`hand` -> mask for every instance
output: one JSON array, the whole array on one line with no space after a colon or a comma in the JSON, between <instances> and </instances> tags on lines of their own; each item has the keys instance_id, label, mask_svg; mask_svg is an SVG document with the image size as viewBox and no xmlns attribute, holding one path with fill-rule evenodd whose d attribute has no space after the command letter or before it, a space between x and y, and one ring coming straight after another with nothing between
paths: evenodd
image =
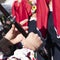
<instances>
[{"instance_id":1,"label":"hand","mask_svg":"<svg viewBox=\"0 0 60 60\"><path fill-rule=\"evenodd\" d=\"M12 27L4 37L10 41L11 40L16 38L14 37L18 38L16 37L19 33L17 29L16 29L14 25L12 25ZM27 19L20 22L20 23L25 31L27 29L29 28L27 26L23 26L28 20ZM19 36L20 36L20 35L19 34Z\"/></svg>"},{"instance_id":2,"label":"hand","mask_svg":"<svg viewBox=\"0 0 60 60\"><path fill-rule=\"evenodd\" d=\"M23 44L25 48L28 48L35 51L36 50L40 47L42 43L43 43L41 39L38 35L39 34L34 34L32 31L25 40L22 40L22 44Z\"/></svg>"},{"instance_id":3,"label":"hand","mask_svg":"<svg viewBox=\"0 0 60 60\"><path fill-rule=\"evenodd\" d=\"M16 44L22 41L23 40L25 40L25 38L21 33L19 34L15 37L15 38L10 40L10 41L12 44Z\"/></svg>"}]
</instances>

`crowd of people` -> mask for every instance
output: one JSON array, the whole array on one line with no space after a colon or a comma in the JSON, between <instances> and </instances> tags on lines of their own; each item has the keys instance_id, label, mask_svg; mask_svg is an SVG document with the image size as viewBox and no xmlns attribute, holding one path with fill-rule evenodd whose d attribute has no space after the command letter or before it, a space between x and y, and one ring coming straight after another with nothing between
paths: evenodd
<instances>
[{"instance_id":1,"label":"crowd of people","mask_svg":"<svg viewBox=\"0 0 60 60\"><path fill-rule=\"evenodd\" d=\"M12 26L10 30L5 34L6 35L2 37L0 41L0 48L3 55L8 56L9 57L5 60L10 60L15 59L13 60L17 60L21 59L19 60L24 60L24 58L26 58L25 60L59 60L60 56L60 27L59 29L60 25L60 10L59 3L60 5L59 1L60 2L59 0L15 0L12 6L12 14L13 18L15 15L16 19L16 22L19 24L21 24L21 27L25 30L28 35L27 37L24 37L21 31L20 33L17 28L16 28L14 24L12 24ZM19 47L22 46L22 49L16 48L16 50L12 56L10 47L14 46L15 44L19 43ZM36 57L34 55L35 53ZM34 56L34 58L31 57Z\"/></svg>"}]
</instances>

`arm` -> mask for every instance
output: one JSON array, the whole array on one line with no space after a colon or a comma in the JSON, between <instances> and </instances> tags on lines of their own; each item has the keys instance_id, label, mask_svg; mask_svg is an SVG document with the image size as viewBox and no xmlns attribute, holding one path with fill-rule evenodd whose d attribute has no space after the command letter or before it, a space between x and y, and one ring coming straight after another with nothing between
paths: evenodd
<instances>
[{"instance_id":1,"label":"arm","mask_svg":"<svg viewBox=\"0 0 60 60\"><path fill-rule=\"evenodd\" d=\"M30 18L30 20L29 20L29 32L33 32L37 34L37 38L34 37L34 34L31 35L30 38L27 40L27 44L26 41L23 44L26 44L25 46L28 48L34 50L34 51L38 51L40 53L40 55L45 56L47 55L47 52L45 48L45 41L44 41L45 39L43 39L41 32L38 29L36 29L36 14L33 14L32 17ZM32 39L30 39L32 35ZM41 39L39 40L38 37ZM33 41L31 42L31 40ZM28 45L27 47L26 45ZM27 37L28 38L29 36ZM36 38L34 39L34 38ZM33 42L33 44L32 43ZM43 42L41 43L41 42ZM36 39L36 40L35 39ZM30 43L29 43L30 42ZM29 45L28 44L29 44Z\"/></svg>"},{"instance_id":2,"label":"arm","mask_svg":"<svg viewBox=\"0 0 60 60\"><path fill-rule=\"evenodd\" d=\"M21 33L18 32L18 31L13 24L11 28L7 33L0 41L0 49L5 55L9 55L11 52L9 47L14 45L15 44L16 44L25 38L24 37ZM29 27L25 26L24 28L23 24L24 24L29 20L25 20L21 22L20 23L25 30Z\"/></svg>"}]
</instances>

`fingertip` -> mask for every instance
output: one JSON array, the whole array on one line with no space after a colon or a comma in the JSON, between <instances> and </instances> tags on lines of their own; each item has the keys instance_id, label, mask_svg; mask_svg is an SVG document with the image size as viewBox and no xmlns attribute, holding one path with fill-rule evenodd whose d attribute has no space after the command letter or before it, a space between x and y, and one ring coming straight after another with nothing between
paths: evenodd
<instances>
[{"instance_id":1,"label":"fingertip","mask_svg":"<svg viewBox=\"0 0 60 60\"><path fill-rule=\"evenodd\" d=\"M10 28L14 30L15 29L15 25L13 24L12 23L12 28Z\"/></svg>"},{"instance_id":2,"label":"fingertip","mask_svg":"<svg viewBox=\"0 0 60 60\"><path fill-rule=\"evenodd\" d=\"M28 31L25 32L28 33Z\"/></svg>"},{"instance_id":3,"label":"fingertip","mask_svg":"<svg viewBox=\"0 0 60 60\"><path fill-rule=\"evenodd\" d=\"M28 22L28 19L24 19L26 20L23 20L19 23L22 25L23 25Z\"/></svg>"},{"instance_id":4,"label":"fingertip","mask_svg":"<svg viewBox=\"0 0 60 60\"><path fill-rule=\"evenodd\" d=\"M15 27L14 23L13 25L12 23L12 27Z\"/></svg>"}]
</instances>

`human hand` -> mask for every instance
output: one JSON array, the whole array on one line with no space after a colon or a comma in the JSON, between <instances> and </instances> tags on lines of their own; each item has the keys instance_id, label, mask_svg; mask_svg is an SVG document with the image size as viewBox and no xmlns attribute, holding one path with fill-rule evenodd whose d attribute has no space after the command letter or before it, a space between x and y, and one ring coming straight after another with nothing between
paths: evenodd
<instances>
[{"instance_id":1,"label":"human hand","mask_svg":"<svg viewBox=\"0 0 60 60\"><path fill-rule=\"evenodd\" d=\"M14 25L12 25L12 27L4 37L9 40L14 39L19 33L17 29L16 29ZM22 26L29 20L26 19L20 22L20 23L25 31L27 29L29 28L26 26Z\"/></svg>"},{"instance_id":2,"label":"human hand","mask_svg":"<svg viewBox=\"0 0 60 60\"><path fill-rule=\"evenodd\" d=\"M16 44L22 41L23 40L25 40L25 38L21 33L19 34L15 37L15 38L10 40L10 41L12 44Z\"/></svg>"},{"instance_id":3,"label":"human hand","mask_svg":"<svg viewBox=\"0 0 60 60\"><path fill-rule=\"evenodd\" d=\"M35 51L36 50L40 47L42 43L43 43L41 39L38 35L39 34L33 34L35 33L31 32L26 39L21 41L25 48L28 48Z\"/></svg>"}]
</instances>

